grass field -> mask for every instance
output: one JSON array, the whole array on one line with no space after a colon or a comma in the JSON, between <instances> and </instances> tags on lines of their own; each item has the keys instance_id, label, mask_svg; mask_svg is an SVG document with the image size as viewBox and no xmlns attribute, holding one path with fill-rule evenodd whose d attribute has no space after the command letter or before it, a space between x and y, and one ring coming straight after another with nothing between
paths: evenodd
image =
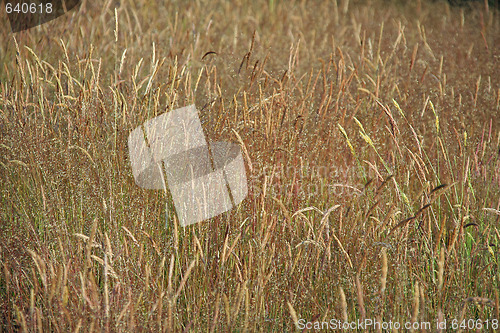
<instances>
[{"instance_id":1,"label":"grass field","mask_svg":"<svg viewBox=\"0 0 500 333\"><path fill-rule=\"evenodd\" d=\"M84 0L77 10L41 26L14 34L3 23L0 30L0 331L105 332L164 331L172 332L291 331L368 319L393 324L392 329L357 327L345 331L409 331L403 325L410 322L416 332L438 332L495 331L499 324L500 249L500 12L483 1L452 7L445 1L340 0L336 1L163 1L129 0L96 2ZM195 103L208 139L238 143L243 151L250 195L236 208L213 219L184 228L179 225L167 192L141 189L133 182L126 140L132 130L158 114ZM7 22L3 8L0 17Z\"/></svg>"}]
</instances>

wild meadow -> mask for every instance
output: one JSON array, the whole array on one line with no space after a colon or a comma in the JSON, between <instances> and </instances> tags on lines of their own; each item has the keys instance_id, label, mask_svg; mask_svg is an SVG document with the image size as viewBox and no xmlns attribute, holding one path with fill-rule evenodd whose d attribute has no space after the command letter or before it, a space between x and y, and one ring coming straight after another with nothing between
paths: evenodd
<instances>
[{"instance_id":1,"label":"wild meadow","mask_svg":"<svg viewBox=\"0 0 500 333\"><path fill-rule=\"evenodd\" d=\"M0 331L59 332L228 332L330 330L343 325L345 332L406 332L437 332L492 332L499 329L500 243L500 11L483 0L454 6L446 1L335 0L331 1L210 1L82 0L81 5L64 16L29 30L12 34L3 8L1 12L0 42ZM142 189L134 183L126 141L131 131L156 115L195 103L208 140L233 142L240 146L246 167L249 194L235 209L206 221L182 228L168 192ZM371 321L381 325L358 326Z\"/></svg>"}]
</instances>

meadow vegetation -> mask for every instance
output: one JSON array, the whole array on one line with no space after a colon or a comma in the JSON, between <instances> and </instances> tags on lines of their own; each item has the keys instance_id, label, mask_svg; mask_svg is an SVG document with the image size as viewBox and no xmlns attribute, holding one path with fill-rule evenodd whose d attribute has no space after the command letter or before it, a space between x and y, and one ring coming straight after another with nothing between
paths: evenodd
<instances>
[{"instance_id":1,"label":"meadow vegetation","mask_svg":"<svg viewBox=\"0 0 500 333\"><path fill-rule=\"evenodd\" d=\"M375 319L387 322L432 322L456 319L499 320L500 200L500 12L483 1L455 7L444 1L219 1L83 0L81 6L67 15L36 28L12 34L7 24L0 26L0 331L195 331L296 331L299 320L314 321ZM209 141L231 141L241 145L247 170L249 195L237 208L210 220L184 228L180 227L167 192L141 189L133 182L126 141L130 131L156 115L195 103Z\"/></svg>"}]
</instances>

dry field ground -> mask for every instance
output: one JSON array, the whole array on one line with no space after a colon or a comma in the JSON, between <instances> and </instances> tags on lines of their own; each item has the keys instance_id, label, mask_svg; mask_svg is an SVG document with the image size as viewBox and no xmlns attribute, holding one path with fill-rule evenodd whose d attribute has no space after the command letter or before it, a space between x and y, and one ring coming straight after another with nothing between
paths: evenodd
<instances>
[{"instance_id":1,"label":"dry field ground","mask_svg":"<svg viewBox=\"0 0 500 333\"><path fill-rule=\"evenodd\" d=\"M393 329L356 327L345 331L397 331L395 323L414 323L416 332L437 332L436 321L448 325L440 331L494 331L499 318L500 244L500 12L483 1L452 7L445 1L340 0L336 1L209 1L83 0L81 6L67 15L36 28L13 34L5 23L0 28L0 331L109 332L161 331L175 332L294 331L319 325L371 320L393 324ZM184 228L179 225L167 192L140 189L133 181L126 141L130 131L158 114L193 103L197 105L208 140L239 143L247 168L249 196L236 208L210 220Z\"/></svg>"}]
</instances>

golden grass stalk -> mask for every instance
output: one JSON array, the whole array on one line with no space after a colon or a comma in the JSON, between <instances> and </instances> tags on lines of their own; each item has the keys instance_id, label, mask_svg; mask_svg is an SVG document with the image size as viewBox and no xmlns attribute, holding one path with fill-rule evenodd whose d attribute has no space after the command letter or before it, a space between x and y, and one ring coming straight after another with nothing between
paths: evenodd
<instances>
[{"instance_id":1,"label":"golden grass stalk","mask_svg":"<svg viewBox=\"0 0 500 333\"><path fill-rule=\"evenodd\" d=\"M343 322L347 322L348 320L347 305L346 296L342 287L339 287L340 301L341 317Z\"/></svg>"},{"instance_id":2,"label":"golden grass stalk","mask_svg":"<svg viewBox=\"0 0 500 333\"><path fill-rule=\"evenodd\" d=\"M414 291L413 306L413 310L411 319L412 323L414 323L418 322L419 311L420 303L420 294L419 285L418 281L415 282ZM413 327L412 325L411 332L413 332L415 331Z\"/></svg>"},{"instance_id":3,"label":"golden grass stalk","mask_svg":"<svg viewBox=\"0 0 500 333\"><path fill-rule=\"evenodd\" d=\"M386 249L385 248L381 250L382 258L382 268L380 281L381 285L380 292L382 301L384 298L387 282L388 265Z\"/></svg>"},{"instance_id":4,"label":"golden grass stalk","mask_svg":"<svg viewBox=\"0 0 500 333\"><path fill-rule=\"evenodd\" d=\"M364 302L364 295L363 290L358 273L355 278L356 288L356 292L357 298L360 314L360 321L364 321L366 317L366 312Z\"/></svg>"},{"instance_id":5,"label":"golden grass stalk","mask_svg":"<svg viewBox=\"0 0 500 333\"><path fill-rule=\"evenodd\" d=\"M441 295L442 295L443 289L443 282L445 259L445 251L444 247L441 247L439 260L438 261L438 294Z\"/></svg>"},{"instance_id":6,"label":"golden grass stalk","mask_svg":"<svg viewBox=\"0 0 500 333\"><path fill-rule=\"evenodd\" d=\"M291 303L288 300L287 302L287 306L290 314L292 318L292 320L297 329L299 329L298 319L297 314Z\"/></svg>"}]
</instances>

